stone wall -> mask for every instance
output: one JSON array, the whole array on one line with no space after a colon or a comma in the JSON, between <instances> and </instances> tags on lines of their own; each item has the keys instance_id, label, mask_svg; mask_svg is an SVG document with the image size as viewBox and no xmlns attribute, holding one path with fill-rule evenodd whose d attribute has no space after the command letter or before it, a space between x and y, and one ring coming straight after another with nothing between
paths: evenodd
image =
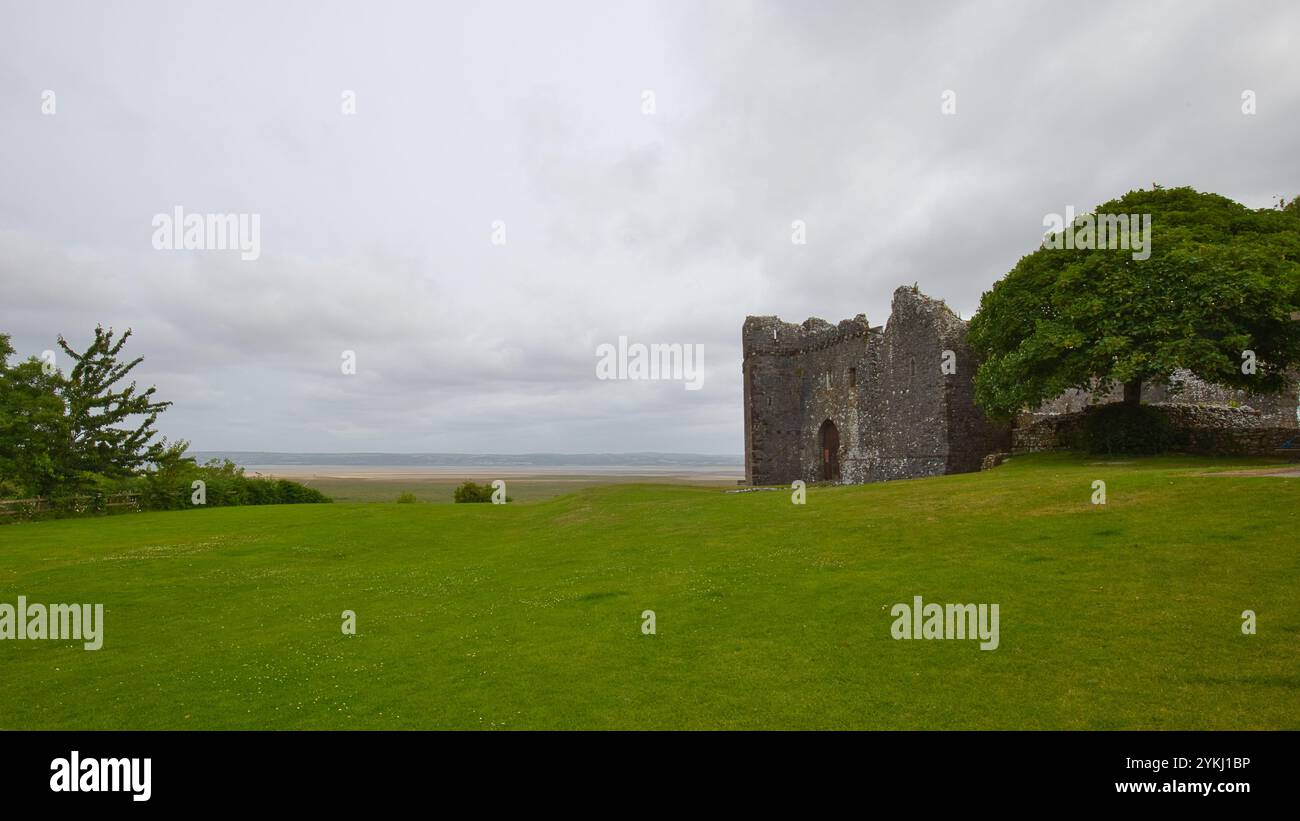
<instances>
[{"instance_id":1,"label":"stone wall","mask_svg":"<svg viewBox=\"0 0 1300 821\"><path fill-rule=\"evenodd\" d=\"M1155 404L1170 420L1176 432L1176 442L1171 451L1203 455L1262 456L1300 460L1300 430L1293 426L1272 425L1267 415L1251 409L1180 404ZM1078 445L1087 412L1074 412L1023 420L1013 431L1012 452L1016 454L1069 449Z\"/></svg>"},{"instance_id":2,"label":"stone wall","mask_svg":"<svg viewBox=\"0 0 1300 821\"><path fill-rule=\"evenodd\" d=\"M1036 417L1022 417L1013 429L1011 450L1013 454L1033 453L1067 449L1073 447L1081 430L1084 417L1083 411Z\"/></svg>"},{"instance_id":3,"label":"stone wall","mask_svg":"<svg viewBox=\"0 0 1300 821\"><path fill-rule=\"evenodd\" d=\"M1294 380L1287 390L1278 394L1257 394L1205 382L1184 369L1174 372L1169 385L1143 384L1142 401L1147 404L1237 407L1258 412L1260 425L1272 427L1295 427L1299 424L1297 414L1297 386ZM1112 390L1098 397L1093 397L1090 391L1071 389L1036 409L1032 415L1036 419L1048 415L1079 412L1091 406L1122 401L1122 386L1115 386Z\"/></svg>"},{"instance_id":4,"label":"stone wall","mask_svg":"<svg viewBox=\"0 0 1300 821\"><path fill-rule=\"evenodd\" d=\"M865 431L869 482L977 470L984 455L1008 448L1009 437L1005 428L988 423L973 402L973 377L976 364L966 343L967 326L944 303L921 294L916 288L896 289L888 322L878 344L879 363L870 385L872 413ZM941 368L945 350L955 353L956 373L945 374Z\"/></svg>"},{"instance_id":5,"label":"stone wall","mask_svg":"<svg viewBox=\"0 0 1300 821\"><path fill-rule=\"evenodd\" d=\"M787 483L797 478L816 482L820 458L816 433L822 422L829 418L839 431L841 477L847 481L861 481L860 439L850 434L859 428L866 399L862 389L868 372L867 339L871 332L864 315L834 326L815 317L798 326L771 316L747 318L743 329L746 450L746 475L752 484Z\"/></svg>"},{"instance_id":6,"label":"stone wall","mask_svg":"<svg viewBox=\"0 0 1300 821\"><path fill-rule=\"evenodd\" d=\"M828 420L839 433L840 482L868 482L977 470L985 454L1010 448L1008 427L990 424L973 404L973 380L976 364L965 342L966 325L941 302L927 297L914 288L899 288L894 295L891 316L885 328L871 327L863 314L835 325L813 318L798 326L771 316L747 318L744 327L744 389L747 477L752 484L788 483L797 477L812 482L823 478L819 431ZM955 352L957 373L944 374L940 366L946 349Z\"/></svg>"}]
</instances>

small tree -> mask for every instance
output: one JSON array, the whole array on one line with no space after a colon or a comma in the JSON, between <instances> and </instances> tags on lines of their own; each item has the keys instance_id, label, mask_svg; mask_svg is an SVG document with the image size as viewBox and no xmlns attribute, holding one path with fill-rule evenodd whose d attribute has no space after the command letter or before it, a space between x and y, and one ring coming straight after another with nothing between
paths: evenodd
<instances>
[{"instance_id":1,"label":"small tree","mask_svg":"<svg viewBox=\"0 0 1300 821\"><path fill-rule=\"evenodd\" d=\"M164 458L167 448L165 440L153 442L157 433L153 427L158 417L172 403L154 401L155 386L138 393L135 381L122 389L115 388L142 360L141 356L128 362L118 362L118 356L131 333L129 329L115 342L113 330L97 326L94 339L84 352L77 353L60 334L57 344L76 363L60 385L67 416L67 436L64 449L64 466L70 477L83 473L92 473L110 477L125 476L144 465ZM140 417L139 422L127 422L132 417Z\"/></svg>"},{"instance_id":2,"label":"small tree","mask_svg":"<svg viewBox=\"0 0 1300 821\"><path fill-rule=\"evenodd\" d=\"M1004 418L1055 397L1070 388L1090 389L1099 395L1123 384L1126 404L1138 405L1144 382L1167 384L1174 371L1183 367L1205 381L1262 392L1278 391L1289 384L1286 370L1300 362L1300 323L1291 318L1300 308L1300 211L1293 207L1251 210L1224 197L1184 188L1132 192L1098 207L1097 214L1151 214L1150 257L1136 260L1130 249L1071 250L1042 248L1022 258L1012 271L983 296L978 314L971 320L969 342L982 361L975 378L976 400L991 415ZM1254 373L1243 373L1243 353L1251 350L1257 364Z\"/></svg>"},{"instance_id":3,"label":"small tree","mask_svg":"<svg viewBox=\"0 0 1300 821\"><path fill-rule=\"evenodd\" d=\"M66 419L63 413L63 405L57 394L60 379L56 372L47 372L43 362L35 358L10 366L7 359L14 351L8 335L0 334L0 496L13 494L42 495L49 492L59 482L60 470L55 457L66 437Z\"/></svg>"}]
</instances>

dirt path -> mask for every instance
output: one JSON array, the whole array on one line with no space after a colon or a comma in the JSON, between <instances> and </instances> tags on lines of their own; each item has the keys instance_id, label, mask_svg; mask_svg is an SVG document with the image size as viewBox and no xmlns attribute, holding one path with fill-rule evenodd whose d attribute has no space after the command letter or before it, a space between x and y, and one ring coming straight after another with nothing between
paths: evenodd
<instances>
[{"instance_id":1,"label":"dirt path","mask_svg":"<svg viewBox=\"0 0 1300 821\"><path fill-rule=\"evenodd\" d=\"M1300 478L1300 467L1281 467L1277 468L1270 468L1235 471L1228 471L1199 474L1203 476L1237 477L1244 476L1268 476L1279 477Z\"/></svg>"}]
</instances>

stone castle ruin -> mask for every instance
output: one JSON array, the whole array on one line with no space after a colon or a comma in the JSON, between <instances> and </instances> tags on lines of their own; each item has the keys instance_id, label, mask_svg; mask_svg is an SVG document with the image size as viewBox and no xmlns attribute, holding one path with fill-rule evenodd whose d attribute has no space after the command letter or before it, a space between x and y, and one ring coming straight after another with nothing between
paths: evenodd
<instances>
[{"instance_id":1,"label":"stone castle ruin","mask_svg":"<svg viewBox=\"0 0 1300 821\"><path fill-rule=\"evenodd\" d=\"M794 480L859 483L977 471L989 455L1062 448L1088 404L1119 400L1119 394L1095 400L1085 391L1071 391L1007 425L988 420L974 402L973 376L978 365L966 342L967 324L941 302L924 295L915 287L901 287L895 292L887 325L871 327L863 314L834 325L813 317L798 326L773 316L747 317L742 330L746 475L749 484L786 484ZM1188 449L1211 452L1272 453L1294 448L1300 454L1296 393L1257 396L1206 384L1188 374L1175 374L1181 392L1153 384L1144 388L1143 402L1176 406L1175 418L1190 431Z\"/></svg>"}]
</instances>

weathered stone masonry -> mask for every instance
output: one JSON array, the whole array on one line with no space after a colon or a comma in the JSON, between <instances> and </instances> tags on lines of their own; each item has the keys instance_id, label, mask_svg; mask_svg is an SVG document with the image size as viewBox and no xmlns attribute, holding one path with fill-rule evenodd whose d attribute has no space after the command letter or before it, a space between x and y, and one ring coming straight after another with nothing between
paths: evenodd
<instances>
[{"instance_id":1,"label":"weathered stone masonry","mask_svg":"<svg viewBox=\"0 0 1300 821\"><path fill-rule=\"evenodd\" d=\"M743 329L746 477L751 484L786 484L795 479L857 483L975 471L989 454L1066 448L1088 405L1120 400L1120 393L1096 398L1083 391L1070 391L1016 420L1014 448L1011 426L991 423L974 403L973 377L978 365L966 343L967 324L941 303L912 288L896 289L887 326L871 327L863 314L835 325L813 317L798 326L773 316L747 317ZM1165 408L1182 433L1182 449L1200 453L1273 454L1300 452L1295 385L1280 395L1256 395L1209 385L1182 371L1173 376L1174 387L1147 385L1142 401ZM956 373L945 374L941 368L945 350L955 354Z\"/></svg>"},{"instance_id":2,"label":"weathered stone masonry","mask_svg":"<svg viewBox=\"0 0 1300 821\"><path fill-rule=\"evenodd\" d=\"M1010 427L990 423L973 403L973 378L976 364L966 344L967 325L941 302L927 297L914 288L899 288L894 295L890 319L885 327L871 327L863 314L834 326L816 317L796 326L772 316L747 318L743 327L746 475L752 484L786 483L794 479L869 482L977 470L986 454L1010 449ZM941 368L945 350L955 353L956 373L944 374Z\"/></svg>"}]
</instances>

